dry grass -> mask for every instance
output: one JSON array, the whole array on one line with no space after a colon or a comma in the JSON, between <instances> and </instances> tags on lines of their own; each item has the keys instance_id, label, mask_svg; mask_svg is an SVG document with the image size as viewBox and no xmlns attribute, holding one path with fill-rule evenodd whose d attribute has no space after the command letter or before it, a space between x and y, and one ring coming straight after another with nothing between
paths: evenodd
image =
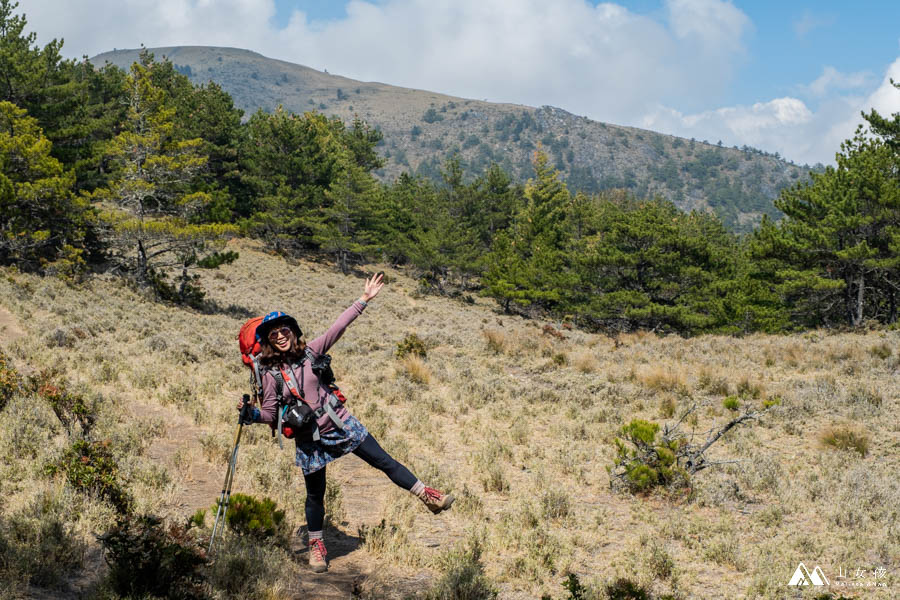
<instances>
[{"instance_id":1,"label":"dry grass","mask_svg":"<svg viewBox=\"0 0 900 600\"><path fill-rule=\"evenodd\" d=\"M410 354L400 359L401 373L411 381L418 384L427 385L431 383L432 377L431 371L423 359L418 356Z\"/></svg>"},{"instance_id":2,"label":"dry grass","mask_svg":"<svg viewBox=\"0 0 900 600\"><path fill-rule=\"evenodd\" d=\"M636 379L648 389L655 392L666 391L681 391L687 389L686 382L686 378L682 369L658 366L651 366L640 369L636 374Z\"/></svg>"},{"instance_id":3,"label":"dry grass","mask_svg":"<svg viewBox=\"0 0 900 600\"><path fill-rule=\"evenodd\" d=\"M900 464L900 386L892 354L882 356L900 340L899 332L679 338L635 332L613 340L573 330L560 338L542 335L541 324L496 313L487 300L470 305L443 298L412 298L415 282L387 268L393 280L332 349L335 371L353 411L387 449L427 483L449 489L459 498L453 510L436 517L378 473L351 456L329 467L330 522L348 536L367 531L362 547L335 561L336 574L343 560L362 571L435 577L445 551L474 534L482 541L484 566L505 599L564 596L559 582L571 571L595 592L625 576L657 593L687 598L783 598L797 562L820 564L830 578L838 566L887 569L888 590L865 590L865 599L886 598L900 586L900 486L895 475ZM5 345L13 360L36 371L56 365L67 379L103 399L95 433L119 447L128 489L143 507L180 519L216 500L235 429L235 400L247 387L247 375L232 344L244 316L234 310L201 314L153 303L114 281L97 280L82 288L6 271L0 279L0 301L24 333ZM685 424L701 433L729 418L721 402L731 394L750 407L777 396L782 402L759 423L732 432L712 449L713 458L741 461L700 473L691 500L624 497L610 492L605 467L613 461L615 432L634 417L667 423L695 403L699 408ZM202 280L213 300L257 315L276 308L296 315L309 336L317 336L359 293L363 282L318 264L289 265L236 240L241 259ZM113 518L107 506L41 474L40 466L61 452L67 437L47 408L15 400L0 415L0 449L9 460L0 469L0 521L22 515L48 496L71 518L75 542L97 546L92 536ZM270 496L284 509L293 528L303 523L304 486L293 465L291 447L280 450L265 427L245 427L234 491ZM296 562L280 574L272 567L259 574L260 587L275 595L295 589ZM415 357L395 358L396 345L413 329L428 346L427 362ZM823 427L834 422L834 446L867 438L867 453L847 443L854 453L823 451ZM259 288L259 279L298 281L303 286Z\"/></svg>"},{"instance_id":4,"label":"dry grass","mask_svg":"<svg viewBox=\"0 0 900 600\"><path fill-rule=\"evenodd\" d=\"M587 374L594 373L600 370L601 364L594 352L588 349L584 349L574 353L574 355L571 359L572 366L582 373Z\"/></svg>"},{"instance_id":5,"label":"dry grass","mask_svg":"<svg viewBox=\"0 0 900 600\"><path fill-rule=\"evenodd\" d=\"M869 436L865 432L853 427L843 427L835 426L827 429L820 434L820 439L823 445L841 450L849 450L857 452L860 456L864 458L868 455L870 442Z\"/></svg>"}]
</instances>

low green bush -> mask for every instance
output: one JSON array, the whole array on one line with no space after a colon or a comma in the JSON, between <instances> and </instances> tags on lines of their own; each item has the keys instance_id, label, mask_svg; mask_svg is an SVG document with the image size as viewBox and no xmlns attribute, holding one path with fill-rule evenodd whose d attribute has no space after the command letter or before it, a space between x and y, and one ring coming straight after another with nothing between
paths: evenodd
<instances>
[{"instance_id":1,"label":"low green bush","mask_svg":"<svg viewBox=\"0 0 900 600\"><path fill-rule=\"evenodd\" d=\"M81 394L69 390L61 375L55 371L43 371L37 376L30 378L29 385L36 394L46 401L58 419L66 428L71 430L76 425L80 427L82 437L87 437L96 419L95 415L96 407L94 403Z\"/></svg>"},{"instance_id":2,"label":"low green bush","mask_svg":"<svg viewBox=\"0 0 900 600\"><path fill-rule=\"evenodd\" d=\"M605 590L606 595L609 600L652 600L651 594L645 587L626 578L620 578L615 581L606 585Z\"/></svg>"},{"instance_id":3,"label":"low green bush","mask_svg":"<svg viewBox=\"0 0 900 600\"><path fill-rule=\"evenodd\" d=\"M249 495L239 493L231 495L226 518L227 524L233 533L259 540L274 539L280 542L286 541L288 532L285 523L285 511L278 509L276 503L267 496L261 500Z\"/></svg>"},{"instance_id":4,"label":"low green bush","mask_svg":"<svg viewBox=\"0 0 900 600\"><path fill-rule=\"evenodd\" d=\"M402 358L408 355L414 355L424 359L427 354L425 343L414 333L410 333L403 338L397 345L396 354L397 358Z\"/></svg>"},{"instance_id":5,"label":"low green bush","mask_svg":"<svg viewBox=\"0 0 900 600\"><path fill-rule=\"evenodd\" d=\"M568 593L568 596L562 600L588 600L589 598L593 598L588 588L582 584L576 574L570 573L563 582L562 585ZM553 600L552 596L548 595L544 595L540 600Z\"/></svg>"},{"instance_id":6,"label":"low green bush","mask_svg":"<svg viewBox=\"0 0 900 600\"><path fill-rule=\"evenodd\" d=\"M106 533L98 537L104 549L106 562L109 566L108 583L115 593L128 597L139 597L150 596L175 600L199 600L207 597L203 590L203 576L199 568L205 563L205 556L198 540L183 526L172 524L167 527L160 518L151 515L137 516L129 515L121 517L116 525Z\"/></svg>"},{"instance_id":7,"label":"low green bush","mask_svg":"<svg viewBox=\"0 0 900 600\"><path fill-rule=\"evenodd\" d=\"M640 419L634 419L620 430L621 440L618 436L615 440L617 456L616 462L608 468L612 478L623 481L632 493L647 492L658 486L679 484L686 485L689 480L688 474L678 463L676 454L680 446L677 440L667 442L656 440L659 429L658 424Z\"/></svg>"},{"instance_id":8,"label":"low green bush","mask_svg":"<svg viewBox=\"0 0 900 600\"><path fill-rule=\"evenodd\" d=\"M118 466L107 441L95 442L80 440L72 444L57 462L46 467L45 471L51 475L60 472L64 473L69 483L77 490L87 493L95 493L101 498L108 501L121 513L126 513L130 510L131 498L119 483Z\"/></svg>"}]
</instances>

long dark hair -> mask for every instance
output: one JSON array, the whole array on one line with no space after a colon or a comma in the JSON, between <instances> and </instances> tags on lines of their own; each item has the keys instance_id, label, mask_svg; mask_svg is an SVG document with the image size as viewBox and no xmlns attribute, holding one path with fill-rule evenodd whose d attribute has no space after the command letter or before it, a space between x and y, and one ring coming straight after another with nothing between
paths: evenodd
<instances>
[{"instance_id":1,"label":"long dark hair","mask_svg":"<svg viewBox=\"0 0 900 600\"><path fill-rule=\"evenodd\" d=\"M286 363L298 362L303 357L306 345L302 338L298 339L294 331L292 329L287 336L290 342L290 348L285 352L280 351L272 345L267 336L262 338L260 343L261 351L259 356L261 365L269 366Z\"/></svg>"}]
</instances>

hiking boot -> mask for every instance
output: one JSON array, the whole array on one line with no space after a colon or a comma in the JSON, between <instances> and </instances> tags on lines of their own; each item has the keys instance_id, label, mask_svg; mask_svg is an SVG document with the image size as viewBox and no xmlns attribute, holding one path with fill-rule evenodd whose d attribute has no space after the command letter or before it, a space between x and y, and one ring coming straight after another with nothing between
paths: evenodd
<instances>
[{"instance_id":1,"label":"hiking boot","mask_svg":"<svg viewBox=\"0 0 900 600\"><path fill-rule=\"evenodd\" d=\"M312 539L309 544L309 565L315 573L321 573L327 570L326 556L327 554L324 542L320 539Z\"/></svg>"},{"instance_id":2,"label":"hiking boot","mask_svg":"<svg viewBox=\"0 0 900 600\"><path fill-rule=\"evenodd\" d=\"M432 513L436 514L449 509L455 499L452 495L446 495L432 488L425 487L420 497L420 498L426 506Z\"/></svg>"}]
</instances>

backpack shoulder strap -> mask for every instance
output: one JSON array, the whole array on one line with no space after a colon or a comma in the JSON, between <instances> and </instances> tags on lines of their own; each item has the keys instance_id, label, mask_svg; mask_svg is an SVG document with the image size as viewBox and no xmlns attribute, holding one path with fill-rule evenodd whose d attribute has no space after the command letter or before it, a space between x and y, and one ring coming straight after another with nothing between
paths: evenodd
<instances>
[{"instance_id":1,"label":"backpack shoulder strap","mask_svg":"<svg viewBox=\"0 0 900 600\"><path fill-rule=\"evenodd\" d=\"M281 373L278 369L269 369L269 372L273 377L275 384L276 398L279 405L283 404L283 393L284 381L283 377Z\"/></svg>"}]
</instances>

